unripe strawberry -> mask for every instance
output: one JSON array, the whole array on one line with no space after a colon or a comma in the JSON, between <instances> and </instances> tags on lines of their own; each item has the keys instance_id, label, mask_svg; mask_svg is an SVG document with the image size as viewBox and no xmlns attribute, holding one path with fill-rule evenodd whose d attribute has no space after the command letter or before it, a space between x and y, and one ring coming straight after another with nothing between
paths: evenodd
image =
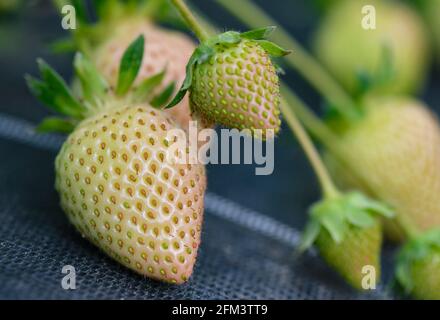
<instances>
[{"instance_id":1,"label":"unripe strawberry","mask_svg":"<svg viewBox=\"0 0 440 320\"><path fill-rule=\"evenodd\" d=\"M269 138L278 132L280 127L279 92L279 79L269 54L277 56L286 55L287 51L264 39L274 28L265 28L244 33L232 32L227 32L209 39L202 43L194 52L187 67L187 77L179 93L170 105L172 106L179 101L189 89L191 109L209 121L231 128L242 129L249 129L255 135L261 134L261 138ZM260 128L261 132L255 130ZM272 134L269 130L273 130Z\"/></svg>"},{"instance_id":2,"label":"unripe strawberry","mask_svg":"<svg viewBox=\"0 0 440 320\"><path fill-rule=\"evenodd\" d=\"M166 158L171 141L167 140L167 131L177 126L175 122L161 111L155 110L150 106L121 106L102 112L81 122L67 139L57 157L55 165L56 179L56 189L60 195L61 205L72 223L81 234L118 261L137 272L157 279L178 283L186 281L192 272L200 242L200 234L203 217L203 198L206 185L204 168L200 165L169 165Z\"/></svg>"},{"instance_id":3,"label":"unripe strawberry","mask_svg":"<svg viewBox=\"0 0 440 320\"><path fill-rule=\"evenodd\" d=\"M279 78L267 52L255 42L248 40L243 40L235 46L220 45L216 48L217 53L211 57L209 62L199 65L195 71L190 96L191 105L194 111L202 114L208 119L228 127L243 129L267 129L274 129L276 134L279 130L280 125L279 96Z\"/></svg>"},{"instance_id":4,"label":"unripe strawberry","mask_svg":"<svg viewBox=\"0 0 440 320\"><path fill-rule=\"evenodd\" d=\"M380 279L381 268L380 263L380 253L382 242L382 234L381 225L378 216L392 217L393 213L390 209L378 202L370 199L358 192L351 192L340 195L335 198L325 199L312 206L310 211L311 217L303 236L303 241L300 247L301 251L305 249L315 241L321 255L328 264L333 268L353 287L359 289L363 289L363 280L366 271L364 267L374 267L376 279Z\"/></svg>"},{"instance_id":5,"label":"unripe strawberry","mask_svg":"<svg viewBox=\"0 0 440 320\"><path fill-rule=\"evenodd\" d=\"M80 55L76 55L75 64L76 75L80 79L85 99L81 101L75 98L60 77L45 62L39 61L42 80L28 77L28 84L34 94L52 109L70 117L66 119L51 118L43 122L39 128L44 131L73 131L62 146L55 163L56 189L60 196L61 206L79 232L110 256L132 270L149 277L173 283L184 283L193 271L200 240L206 179L204 167L198 164L192 165L182 164L179 152L172 147L177 138L169 130L180 128L174 120L162 110L155 109L150 105L133 101L133 96L127 95L141 65L144 46L144 38L140 37L124 52L115 91L110 88L91 63Z\"/></svg>"},{"instance_id":6,"label":"unripe strawberry","mask_svg":"<svg viewBox=\"0 0 440 320\"><path fill-rule=\"evenodd\" d=\"M314 39L314 47L317 57L329 70L350 92L356 93L364 88L361 80L367 76L372 81L376 80L374 91L384 93L411 93L417 91L423 83L429 66L430 50L425 25L418 15L405 5L394 1L360 0L347 0L336 3L329 12L321 24ZM366 6L375 8L375 20L370 19L366 14L372 14L370 10L362 11ZM370 25L375 21L375 29L364 29L365 23ZM388 68L392 69L391 75L383 76L383 71ZM388 62L391 66L385 67Z\"/></svg>"},{"instance_id":7,"label":"unripe strawberry","mask_svg":"<svg viewBox=\"0 0 440 320\"><path fill-rule=\"evenodd\" d=\"M417 299L421 299L440 300L440 229L435 229L410 240L406 243L399 253L396 268L396 278L398 282L404 290L406 294L410 294Z\"/></svg>"},{"instance_id":8,"label":"unripe strawberry","mask_svg":"<svg viewBox=\"0 0 440 320\"><path fill-rule=\"evenodd\" d=\"M346 233L345 238L339 243L335 242L327 231L321 233L317 239L316 243L321 255L328 264L333 268L353 287L360 290L362 289L362 281L365 275L364 267L369 266L373 267L375 271L375 276L380 279L381 268L380 263L380 255L382 243L382 230L380 221L376 220L372 226L368 228L360 228L352 226Z\"/></svg>"},{"instance_id":9,"label":"unripe strawberry","mask_svg":"<svg viewBox=\"0 0 440 320\"><path fill-rule=\"evenodd\" d=\"M363 118L346 129L339 140L339 144L344 152L336 158L342 159L344 171L351 171L350 180L344 180L352 185L355 180L355 187L359 188L383 201L393 207L398 215L402 215L406 221L421 230L427 230L435 226L440 226L440 202L437 197L440 192L440 129L437 119L423 103L407 98L371 98L366 101L366 112ZM395 239L401 239L402 235L395 226L391 229L387 227L387 231L392 230L391 237ZM336 173L335 178L344 177Z\"/></svg>"}]
</instances>

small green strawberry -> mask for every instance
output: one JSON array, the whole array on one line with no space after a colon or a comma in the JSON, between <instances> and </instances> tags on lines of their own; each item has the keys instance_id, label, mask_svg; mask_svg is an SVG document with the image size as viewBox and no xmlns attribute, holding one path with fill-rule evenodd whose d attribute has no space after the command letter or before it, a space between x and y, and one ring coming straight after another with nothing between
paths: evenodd
<instances>
[{"instance_id":1,"label":"small green strawberry","mask_svg":"<svg viewBox=\"0 0 440 320\"><path fill-rule=\"evenodd\" d=\"M398 254L396 270L396 279L400 285L404 290L406 294L410 294L417 299L421 299L440 300L440 229L434 229L408 241Z\"/></svg>"},{"instance_id":2,"label":"small green strawberry","mask_svg":"<svg viewBox=\"0 0 440 320\"><path fill-rule=\"evenodd\" d=\"M168 89L152 99L150 103L135 101L135 97L143 97L157 79L153 77L133 95L127 95L141 65L144 46L143 37L139 37L128 48L123 55L117 84L114 91L90 62L78 53L75 59L75 73L81 82L84 100L75 98L59 75L40 59L39 64L42 80L27 77L30 90L44 103L68 118L48 118L38 127L42 131L72 131L63 145L56 159L55 166L56 181L55 186L60 196L61 206L71 222L81 234L110 256L132 270L149 277L172 283L183 283L189 278L193 270L200 241L206 180L204 166L180 164L178 156L171 148L177 136L169 136L169 131L180 127L167 113L154 107L166 103L173 91Z\"/></svg>"},{"instance_id":3,"label":"small green strawberry","mask_svg":"<svg viewBox=\"0 0 440 320\"><path fill-rule=\"evenodd\" d=\"M401 93L413 93L420 89L427 74L430 60L430 45L425 24L411 8L400 2L384 0L344 0L337 3L331 8L319 27L314 40L314 50L318 58L341 83L352 93L357 93L362 89L364 78L379 77L383 72L383 53L385 47L390 53L393 70L393 76L375 87L375 92L400 94Z\"/></svg>"},{"instance_id":4,"label":"small green strawberry","mask_svg":"<svg viewBox=\"0 0 440 320\"><path fill-rule=\"evenodd\" d=\"M396 212L415 227L423 231L428 230L435 226L440 226L440 202L437 197L440 192L440 127L436 118L430 110L421 102L405 97L370 97L365 102L364 118L342 129L338 143L342 151L340 155L332 155L337 160L342 159L338 172L344 171L342 175L337 172L334 176L342 180L350 173L349 179L345 178L345 184L349 187L356 187L392 206ZM400 229L394 224L386 226L387 234L396 240L401 240L403 235Z\"/></svg>"},{"instance_id":5,"label":"small green strawberry","mask_svg":"<svg viewBox=\"0 0 440 320\"><path fill-rule=\"evenodd\" d=\"M354 288L362 289L362 280L364 276L364 266L371 266L375 269L376 277L380 279L380 253L382 242L382 234L379 216L392 217L393 213L389 208L378 202L370 199L358 192L350 192L333 198L325 199L312 206L310 211L311 219L305 230L300 250L305 250L315 242L323 258L331 266Z\"/></svg>"},{"instance_id":6,"label":"small green strawberry","mask_svg":"<svg viewBox=\"0 0 440 320\"><path fill-rule=\"evenodd\" d=\"M279 91L279 80L276 69L269 56L282 56L290 53L271 42L265 40L275 28L269 27L241 33L229 31L210 38L202 42L194 52L187 66L187 74L184 83L175 99L170 103L169 107L173 106L185 96L186 92L190 90L190 102L192 110L212 122L231 128L251 130L254 135L258 135L257 129L261 130L261 138L269 138L278 132L280 128ZM272 134L266 129L273 129Z\"/></svg>"}]
</instances>

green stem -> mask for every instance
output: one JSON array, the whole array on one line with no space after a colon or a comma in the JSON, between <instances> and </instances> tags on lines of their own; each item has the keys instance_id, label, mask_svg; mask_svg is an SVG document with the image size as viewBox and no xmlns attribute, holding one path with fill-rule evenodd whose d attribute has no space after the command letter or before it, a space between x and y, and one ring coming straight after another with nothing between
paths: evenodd
<instances>
[{"instance_id":1,"label":"green stem","mask_svg":"<svg viewBox=\"0 0 440 320\"><path fill-rule=\"evenodd\" d=\"M323 68L287 31L282 28L278 28L277 32L272 35L272 39L283 46L293 51L293 53L285 57L287 63L295 69L325 97L348 120L353 120L359 117L356 104L353 100L329 74ZM278 25L278 23L251 1L247 0L215 0L233 15L252 28L262 27L260 25Z\"/></svg>"},{"instance_id":2,"label":"green stem","mask_svg":"<svg viewBox=\"0 0 440 320\"><path fill-rule=\"evenodd\" d=\"M336 144L337 137L335 135L324 122L311 111L310 107L305 104L296 94L294 91L289 88L286 84L282 82L281 87L281 91L282 95L298 116L298 117L303 123L307 129L311 134L328 148Z\"/></svg>"},{"instance_id":3,"label":"green stem","mask_svg":"<svg viewBox=\"0 0 440 320\"><path fill-rule=\"evenodd\" d=\"M191 30L193 31L200 42L202 42L208 39L209 37L208 33L206 32L200 23L199 23L190 10L183 0L171 0L171 1L176 8L180 13L182 17L186 22Z\"/></svg>"},{"instance_id":4,"label":"green stem","mask_svg":"<svg viewBox=\"0 0 440 320\"><path fill-rule=\"evenodd\" d=\"M338 196L339 192L333 182L319 154L307 133L296 116L295 113L285 99L281 99L280 107L289 126L302 147L320 183L324 197L327 198L332 198Z\"/></svg>"},{"instance_id":5,"label":"green stem","mask_svg":"<svg viewBox=\"0 0 440 320\"><path fill-rule=\"evenodd\" d=\"M397 214L394 218L398 225L403 231L409 239L413 239L417 237L421 233L420 231L414 224L407 221L406 217L402 215Z\"/></svg>"}]
</instances>

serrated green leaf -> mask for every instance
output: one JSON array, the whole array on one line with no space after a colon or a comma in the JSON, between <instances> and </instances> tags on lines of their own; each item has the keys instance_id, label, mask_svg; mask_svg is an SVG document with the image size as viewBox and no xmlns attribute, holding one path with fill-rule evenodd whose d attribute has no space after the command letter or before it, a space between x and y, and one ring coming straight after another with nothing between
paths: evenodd
<instances>
[{"instance_id":1,"label":"serrated green leaf","mask_svg":"<svg viewBox=\"0 0 440 320\"><path fill-rule=\"evenodd\" d=\"M40 71L42 77L41 81L34 78L29 75L25 76L28 86L33 94L43 103L56 112L76 118L82 118L87 109L75 99L67 85L61 77L48 65L43 60L39 59L37 61Z\"/></svg>"},{"instance_id":2,"label":"serrated green leaf","mask_svg":"<svg viewBox=\"0 0 440 320\"><path fill-rule=\"evenodd\" d=\"M358 209L355 208L347 210L346 215L348 221L353 225L357 227L363 228L367 228L373 226L375 222L375 219L367 212L361 209Z\"/></svg>"},{"instance_id":3,"label":"serrated green leaf","mask_svg":"<svg viewBox=\"0 0 440 320\"><path fill-rule=\"evenodd\" d=\"M387 218L392 218L395 214L393 210L388 206L378 201L373 200L358 192L353 192L348 195L348 200L351 206L362 209L367 210L374 214L381 215Z\"/></svg>"},{"instance_id":4,"label":"serrated green leaf","mask_svg":"<svg viewBox=\"0 0 440 320\"><path fill-rule=\"evenodd\" d=\"M287 50L276 44L270 41L266 40L256 40L257 43L270 55L274 57L280 57L285 56L291 53L291 51Z\"/></svg>"},{"instance_id":5,"label":"serrated green leaf","mask_svg":"<svg viewBox=\"0 0 440 320\"><path fill-rule=\"evenodd\" d=\"M201 44L196 49L192 55L186 67L186 76L184 81L181 87L176 95L172 100L165 108L166 109L173 107L179 103L184 97L189 88L191 87L193 79L194 70L196 66L208 61L210 57L214 54L214 51L209 45Z\"/></svg>"},{"instance_id":6,"label":"serrated green leaf","mask_svg":"<svg viewBox=\"0 0 440 320\"><path fill-rule=\"evenodd\" d=\"M36 128L36 131L40 133L49 133L54 132L63 133L67 134L72 132L75 128L75 125L71 120L54 117L44 119Z\"/></svg>"},{"instance_id":7,"label":"serrated green leaf","mask_svg":"<svg viewBox=\"0 0 440 320\"><path fill-rule=\"evenodd\" d=\"M119 74L116 91L116 94L120 96L126 94L136 78L140 68L142 62L144 51L144 36L140 35L131 43L124 53L120 65Z\"/></svg>"},{"instance_id":8,"label":"serrated green leaf","mask_svg":"<svg viewBox=\"0 0 440 320\"><path fill-rule=\"evenodd\" d=\"M313 244L318 236L321 229L321 225L320 224L317 220L313 219L311 219L307 225L302 235L301 242L299 246L299 252L303 252L313 245Z\"/></svg>"},{"instance_id":9,"label":"serrated green leaf","mask_svg":"<svg viewBox=\"0 0 440 320\"><path fill-rule=\"evenodd\" d=\"M241 38L243 38L253 40L260 40L267 39L273 32L276 28L276 26L267 26L269 27L264 27L247 31L240 34Z\"/></svg>"},{"instance_id":10,"label":"serrated green leaf","mask_svg":"<svg viewBox=\"0 0 440 320\"><path fill-rule=\"evenodd\" d=\"M148 97L154 90L157 86L161 84L163 80L166 73L166 67L165 69L158 73L144 80L140 85L135 91L133 95L134 97L134 101L140 102L145 101Z\"/></svg>"},{"instance_id":11,"label":"serrated green leaf","mask_svg":"<svg viewBox=\"0 0 440 320\"><path fill-rule=\"evenodd\" d=\"M328 231L331 237L336 243L341 243L344 238L347 227L346 223L344 221L344 217L338 212L329 212L329 213L322 216L321 219L321 223L324 228Z\"/></svg>"},{"instance_id":12,"label":"serrated green leaf","mask_svg":"<svg viewBox=\"0 0 440 320\"><path fill-rule=\"evenodd\" d=\"M153 107L158 108L162 107L163 106L169 101L172 96L172 95L175 90L175 82L172 82L159 94L152 99L150 103Z\"/></svg>"},{"instance_id":13,"label":"serrated green leaf","mask_svg":"<svg viewBox=\"0 0 440 320\"><path fill-rule=\"evenodd\" d=\"M220 44L235 44L240 42L241 40L240 33L233 31L227 31L216 36L214 42Z\"/></svg>"},{"instance_id":14,"label":"serrated green leaf","mask_svg":"<svg viewBox=\"0 0 440 320\"><path fill-rule=\"evenodd\" d=\"M100 74L93 64L80 53L76 53L74 60L74 65L75 73L79 79L81 83L82 87L82 91L85 99L91 102L95 101L95 98L104 99L109 87L106 81Z\"/></svg>"},{"instance_id":15,"label":"serrated green leaf","mask_svg":"<svg viewBox=\"0 0 440 320\"><path fill-rule=\"evenodd\" d=\"M169 104L165 106L165 109L167 109L171 108L175 106L185 97L187 90L183 90L181 88Z\"/></svg>"}]
</instances>

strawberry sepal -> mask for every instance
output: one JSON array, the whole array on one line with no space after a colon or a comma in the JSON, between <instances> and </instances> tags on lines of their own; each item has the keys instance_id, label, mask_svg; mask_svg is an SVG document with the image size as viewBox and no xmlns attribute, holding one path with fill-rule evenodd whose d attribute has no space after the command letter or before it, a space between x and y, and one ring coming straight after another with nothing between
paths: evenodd
<instances>
[{"instance_id":1,"label":"strawberry sepal","mask_svg":"<svg viewBox=\"0 0 440 320\"><path fill-rule=\"evenodd\" d=\"M429 263L429 257L437 257L440 261L440 229L434 229L420 235L415 238L410 240L403 246L398 255L397 259L395 275L396 281L403 290L405 294L411 294L417 284L418 279L414 279L414 274L412 269L415 267L415 264L423 263Z\"/></svg>"},{"instance_id":2,"label":"strawberry sepal","mask_svg":"<svg viewBox=\"0 0 440 320\"><path fill-rule=\"evenodd\" d=\"M359 192L349 192L333 198L323 200L313 205L310 210L310 221L303 234L300 250L303 251L309 248L315 241L320 233L324 230L328 232L335 243L339 243L343 241L347 232L351 226L363 229L368 228L374 225L377 216L382 216L388 218L392 218L395 214L389 207L378 201L369 198Z\"/></svg>"}]
</instances>

